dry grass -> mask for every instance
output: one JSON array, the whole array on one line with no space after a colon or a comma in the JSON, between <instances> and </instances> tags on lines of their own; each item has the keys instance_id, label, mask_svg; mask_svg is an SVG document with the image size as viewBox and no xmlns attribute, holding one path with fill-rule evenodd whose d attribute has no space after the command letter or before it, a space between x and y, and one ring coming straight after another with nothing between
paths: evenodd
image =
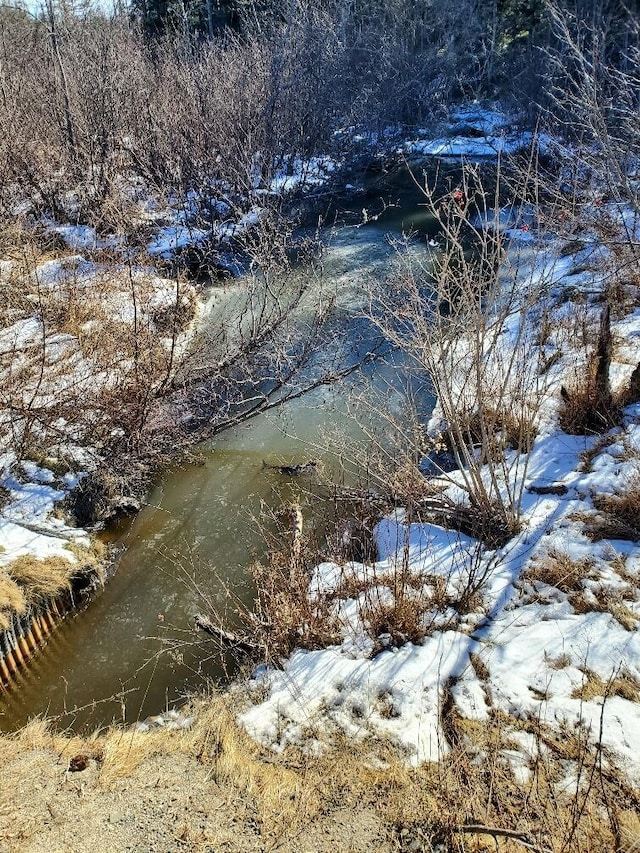
<instances>
[{"instance_id":1,"label":"dry grass","mask_svg":"<svg viewBox=\"0 0 640 853\"><path fill-rule=\"evenodd\" d=\"M93 572L101 579L101 569L106 553L106 546L96 539L89 547L79 543L70 543L65 546L69 553L69 557L59 555L40 559L31 554L22 555L5 565L4 573L0 575L0 620L3 612L24 613L28 604L37 603L54 597L71 588L73 579ZM8 627L1 622L0 626Z\"/></svg>"},{"instance_id":2,"label":"dry grass","mask_svg":"<svg viewBox=\"0 0 640 853\"><path fill-rule=\"evenodd\" d=\"M613 432L597 438L590 449L583 451L580 455L580 465L578 470L585 473L591 473L593 470L593 462L601 452L619 439L619 435Z\"/></svg>"},{"instance_id":3,"label":"dry grass","mask_svg":"<svg viewBox=\"0 0 640 853\"><path fill-rule=\"evenodd\" d=\"M552 548L547 554L533 561L522 575L522 580L532 583L538 582L555 587L563 592L569 593L582 590L584 581L596 575L595 564L591 558L583 558L579 560L575 560L568 555Z\"/></svg>"},{"instance_id":4,"label":"dry grass","mask_svg":"<svg viewBox=\"0 0 640 853\"><path fill-rule=\"evenodd\" d=\"M179 754L192 763L183 764L184 784L190 785L190 767L207 769L209 780L231 800L243 803L254 816L267 849L275 849L285 840L303 836L337 809L371 808L377 816L389 843L398 851L441 849L458 853L493 851L516 853L525 841L539 850L591 853L632 848L621 847L621 825L630 843L638 840L639 796L611 768L599 763L601 758L580 729L558 734L526 720L518 722L498 715L486 723L465 721L453 714L449 727L451 753L439 763L410 768L403 755L388 743L371 741L356 745L344 739L317 757L290 747L282 756L265 750L236 725L233 698L215 695L195 703L196 721L191 731L156 730L148 733L115 730L88 739L59 737L38 720L16 735L0 739L0 757L3 763L20 758L19 768L29 775L36 769L30 757L48 751L66 765L74 755L85 754L98 761L98 788L117 791L132 776L141 795L130 803L134 812L159 775L158 761L173 767ZM537 748L529 763L529 780L518 782L508 756L513 752L512 732L521 729L533 735ZM585 779L596 772L597 783L576 790L558 783L577 772ZM623 674L607 695L629 695L638 689ZM496 829L513 833L515 838L496 835ZM13 763L13 785L20 783Z\"/></svg>"},{"instance_id":5,"label":"dry grass","mask_svg":"<svg viewBox=\"0 0 640 853\"><path fill-rule=\"evenodd\" d=\"M92 538L88 546L77 542L69 543L66 547L76 560L81 569L86 572L90 570L99 571L107 557L107 546L100 539Z\"/></svg>"},{"instance_id":6,"label":"dry grass","mask_svg":"<svg viewBox=\"0 0 640 853\"><path fill-rule=\"evenodd\" d=\"M640 617L622 602L610 599L607 603L606 609L621 626L627 631L632 632L636 630L640 621Z\"/></svg>"},{"instance_id":7,"label":"dry grass","mask_svg":"<svg viewBox=\"0 0 640 853\"><path fill-rule=\"evenodd\" d=\"M599 389L594 382L592 368L588 368L584 377L581 381L577 381L563 394L563 406L560 412L559 422L562 429L566 432L573 435L592 435L602 433L620 423L621 412L620 408L613 400L610 394Z\"/></svg>"},{"instance_id":8,"label":"dry grass","mask_svg":"<svg viewBox=\"0 0 640 853\"><path fill-rule=\"evenodd\" d=\"M157 755L170 755L180 752L187 754L191 753L192 739L188 732L159 728L145 733L129 730L111 729L100 740L100 751L99 755L101 763L100 786L106 789L112 789L120 779L132 776L144 762Z\"/></svg>"},{"instance_id":9,"label":"dry grass","mask_svg":"<svg viewBox=\"0 0 640 853\"><path fill-rule=\"evenodd\" d=\"M587 596L583 591L577 591L570 594L569 600L576 613L583 614L594 612L608 613L627 631L635 631L640 621L640 617L625 604L625 595L635 600L637 593L629 587L627 592L617 590L613 592L603 589L596 589Z\"/></svg>"},{"instance_id":10,"label":"dry grass","mask_svg":"<svg viewBox=\"0 0 640 853\"><path fill-rule=\"evenodd\" d=\"M571 659L569 655L565 653L563 653L554 658L549 656L545 652L545 660L549 668L556 670L560 670L566 668L571 665Z\"/></svg>"},{"instance_id":11,"label":"dry grass","mask_svg":"<svg viewBox=\"0 0 640 853\"><path fill-rule=\"evenodd\" d=\"M0 630L4 630L9 627L11 615L15 613L22 614L26 611L27 605L27 600L24 592L21 588L3 569L0 573Z\"/></svg>"},{"instance_id":12,"label":"dry grass","mask_svg":"<svg viewBox=\"0 0 640 853\"><path fill-rule=\"evenodd\" d=\"M640 684L630 673L623 671L606 681L593 671L587 668L582 668L585 678L583 685L573 691L572 696L587 702L599 697L618 696L632 702L640 702Z\"/></svg>"},{"instance_id":13,"label":"dry grass","mask_svg":"<svg viewBox=\"0 0 640 853\"><path fill-rule=\"evenodd\" d=\"M422 499L438 493L443 488L442 484L435 487L416 465L410 462L405 462L394 470L383 485L387 488L391 501L404 506L418 502Z\"/></svg>"},{"instance_id":14,"label":"dry grass","mask_svg":"<svg viewBox=\"0 0 640 853\"><path fill-rule=\"evenodd\" d=\"M403 596L389 603L376 601L374 595L368 596L362 610L362 618L375 645L374 649L378 651L389 646L398 647L408 642L417 643L433 633L433 616L429 617L437 607L427 596L414 598ZM438 630L445 630L449 627L454 628L458 620L454 617L449 626L438 621ZM379 641L384 636L384 642Z\"/></svg>"},{"instance_id":15,"label":"dry grass","mask_svg":"<svg viewBox=\"0 0 640 853\"><path fill-rule=\"evenodd\" d=\"M7 759L17 752L26 752L30 750L48 750L54 752L62 759L69 759L74 755L81 752L91 755L97 759L101 759L102 747L102 740L98 734L88 737L56 732L47 721L41 718L35 718L17 733L13 734L3 734L0 738L0 758Z\"/></svg>"},{"instance_id":16,"label":"dry grass","mask_svg":"<svg viewBox=\"0 0 640 853\"><path fill-rule=\"evenodd\" d=\"M640 477L636 474L631 478L625 491L616 495L599 494L592 497L593 506L602 514L602 520L592 526L588 534L592 537L626 539L633 541L640 539ZM608 535L603 535L608 531Z\"/></svg>"},{"instance_id":17,"label":"dry grass","mask_svg":"<svg viewBox=\"0 0 640 853\"><path fill-rule=\"evenodd\" d=\"M620 577L624 581L628 584L635 590L637 590L638 578L637 574L632 571L629 566L629 555L617 552L612 546L608 551L605 558L611 567Z\"/></svg>"},{"instance_id":18,"label":"dry grass","mask_svg":"<svg viewBox=\"0 0 640 853\"><path fill-rule=\"evenodd\" d=\"M113 745L105 750L100 784L112 786L142 764L152 754L186 751L210 769L210 777L220 786L241 792L252 804L263 833L272 839L289 838L341 805L370 805L379 815L398 850L430 849L439 843L457 853L485 850L516 851L522 849L516 840L497 842L490 830L495 827L511 830L541 847L559 851L569 835L575 835L575 849L596 853L615 848L615 827L612 814L601 808L603 799L625 789L615 775L602 779L605 795L598 785L579 812L570 794L557 796L554 784L566 774L566 761L579 759L587 765L596 760L579 737L572 746L564 738L561 751L534 765L528 784L518 783L504 754L513 722L497 719L488 724L456 722L458 744L440 765L424 765L414 770L407 766L402 755L389 744L375 741L355 746L346 740L338 741L328 752L314 759L294 748L280 756L265 751L236 726L229 704L218 698L199 707L199 719L192 733L161 732L144 742L150 735L109 733L108 739ZM414 845L420 839L424 847Z\"/></svg>"},{"instance_id":19,"label":"dry grass","mask_svg":"<svg viewBox=\"0 0 640 853\"><path fill-rule=\"evenodd\" d=\"M487 681L490 675L490 671L488 667L484 662L479 654L475 653L470 653L470 661L474 671L479 680L483 681Z\"/></svg>"},{"instance_id":20,"label":"dry grass","mask_svg":"<svg viewBox=\"0 0 640 853\"><path fill-rule=\"evenodd\" d=\"M72 464L65 458L51 455L44 450L36 445L26 446L22 454L22 459L34 462L40 467L45 468L53 473L56 477L62 477L72 470Z\"/></svg>"},{"instance_id":21,"label":"dry grass","mask_svg":"<svg viewBox=\"0 0 640 853\"><path fill-rule=\"evenodd\" d=\"M28 554L19 557L10 562L6 567L12 578L22 589L27 600L34 602L53 597L71 588L72 577L78 572L78 564L62 556L54 556L44 559L40 559Z\"/></svg>"},{"instance_id":22,"label":"dry grass","mask_svg":"<svg viewBox=\"0 0 640 853\"><path fill-rule=\"evenodd\" d=\"M559 414L559 422L562 429L569 434L587 435L600 434L619 423L621 415L621 406L611 393L609 375L612 353L612 340L610 324L610 308L608 303L602 311L595 347L588 353L584 370L578 374L570 387L561 389L563 404ZM585 335L585 349L588 345L586 333Z\"/></svg>"}]
</instances>

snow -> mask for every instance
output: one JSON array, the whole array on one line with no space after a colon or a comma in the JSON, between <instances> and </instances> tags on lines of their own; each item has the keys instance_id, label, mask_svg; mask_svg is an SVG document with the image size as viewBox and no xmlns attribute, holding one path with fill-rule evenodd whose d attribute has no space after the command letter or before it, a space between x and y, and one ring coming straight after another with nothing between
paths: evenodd
<instances>
[{"instance_id":1,"label":"snow","mask_svg":"<svg viewBox=\"0 0 640 853\"><path fill-rule=\"evenodd\" d=\"M559 429L560 386L581 371L596 340L607 276L607 250L587 238L571 255L553 235L514 228L509 213L498 224L510 237L509 254L520 298L487 334L488 348L483 354L485 394L493 388L524 389L533 407L537 435L528 454L507 451L497 487L483 468L483 481L504 497L522 485L521 532L495 551L470 537L430 524L408 523L401 508L384 518L375 529L377 559L371 564L322 562L314 569L309 584L310 603L329 602L339 627L340 643L316 651L295 650L280 666L257 669L248 688L253 699L237 718L251 735L277 752L294 743L315 751L340 733L356 740L367 737L390 739L405 750L409 763L436 760L449 750L440 714L447 690L461 718L483 721L499 711L514 720L534 720L554 728L582 726L634 783L640 783L640 757L636 748L640 724L640 676L640 596L636 585L640 567L639 544L614 539L594 541L586 534L595 517L594 495L622 495L640 486L640 404L627 407L622 424L603 436L571 436ZM404 573L412 579L404 594L423 601L423 640L404 643L387 634L373 635L368 620L373 608L394 605L394 581ZM613 388L622 388L640 359L640 310L632 307L611 320L614 349L611 375ZM475 354L471 341L462 335L448 361L454 401L467 406L475 392L467 380L468 362ZM536 567L560 558L589 566L588 575L567 592L535 578ZM477 576L483 577L481 603L477 609L460 613L434 601L437 578L450 599ZM537 748L514 728L513 748L505 756L519 779L528 780L530 759ZM465 473L454 470L437 478L449 499L467 501ZM442 406L437 405L427 429L435 436L447 423ZM541 376L542 359L558 349L559 359ZM541 316L546 316L550 339L540 341ZM577 316L584 327L582 344L573 331ZM629 692L615 688L620 677L633 687ZM574 300L580 291L587 296L579 308ZM484 664L480 676L472 661Z\"/></svg>"},{"instance_id":2,"label":"snow","mask_svg":"<svg viewBox=\"0 0 640 853\"><path fill-rule=\"evenodd\" d=\"M159 256L166 259L171 258L176 251L187 246L196 245L202 242L208 238L209 232L203 229L199 229L184 225L170 225L162 228L158 230L154 238L149 242L147 249L150 256Z\"/></svg>"},{"instance_id":3,"label":"snow","mask_svg":"<svg viewBox=\"0 0 640 853\"><path fill-rule=\"evenodd\" d=\"M284 194L303 189L307 190L326 184L338 167L338 162L333 158L326 156L303 159L299 157L287 158L287 164L279 168L269 183L269 192L276 194Z\"/></svg>"},{"instance_id":4,"label":"snow","mask_svg":"<svg viewBox=\"0 0 640 853\"><path fill-rule=\"evenodd\" d=\"M61 556L72 562L76 559L66 546L71 542L88 545L88 536L84 530L71 527L52 515L56 506L66 495L69 488L56 488L53 484L55 478L51 470L24 460L20 465L20 477L15 474L18 468L14 455L8 451L0 455L0 485L9 492L10 498L0 512L0 569L19 557L28 554L38 559Z\"/></svg>"},{"instance_id":5,"label":"snow","mask_svg":"<svg viewBox=\"0 0 640 853\"><path fill-rule=\"evenodd\" d=\"M478 104L456 110L452 114L447 136L430 139L423 138L428 131L420 131L420 138L406 141L400 150L405 155L411 157L434 157L458 159L463 158L493 159L503 154L511 154L530 148L534 145L541 151L546 151L552 143L551 138L544 134L537 134L513 130L514 117L505 113L497 106L482 107Z\"/></svg>"},{"instance_id":6,"label":"snow","mask_svg":"<svg viewBox=\"0 0 640 853\"><path fill-rule=\"evenodd\" d=\"M442 738L438 722L440 706L439 686L442 680L458 674L468 661L468 655L478 644L461 634L445 632L426 640L423 646L408 645L382 652L373 659L348 657L334 649L295 652L280 671L271 669L258 675L261 686L268 687L270 695L269 701L254 706L240 715L240 721L249 733L280 751L290 744L303 743L320 720L356 739L381 728L406 749L412 764L437 759L448 751L446 741ZM390 703L394 710L389 719L382 699Z\"/></svg>"},{"instance_id":7,"label":"snow","mask_svg":"<svg viewBox=\"0 0 640 853\"><path fill-rule=\"evenodd\" d=\"M107 249L116 249L121 247L123 243L122 237L114 234L104 238L99 236L95 228L91 226L78 224L74 225L66 224L62 225L49 220L45 223L52 232L58 234L71 249L82 252Z\"/></svg>"}]
</instances>

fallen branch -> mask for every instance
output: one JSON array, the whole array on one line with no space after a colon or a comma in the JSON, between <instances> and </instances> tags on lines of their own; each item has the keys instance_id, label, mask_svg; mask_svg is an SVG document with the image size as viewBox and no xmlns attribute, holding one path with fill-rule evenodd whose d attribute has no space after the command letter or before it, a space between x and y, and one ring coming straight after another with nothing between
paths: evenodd
<instances>
[{"instance_id":1,"label":"fallen branch","mask_svg":"<svg viewBox=\"0 0 640 853\"><path fill-rule=\"evenodd\" d=\"M257 650L258 646L244 638L240 637L234 633L212 623L209 618L201 614L195 615L195 626L214 638L222 645L234 647L248 654L253 653Z\"/></svg>"}]
</instances>

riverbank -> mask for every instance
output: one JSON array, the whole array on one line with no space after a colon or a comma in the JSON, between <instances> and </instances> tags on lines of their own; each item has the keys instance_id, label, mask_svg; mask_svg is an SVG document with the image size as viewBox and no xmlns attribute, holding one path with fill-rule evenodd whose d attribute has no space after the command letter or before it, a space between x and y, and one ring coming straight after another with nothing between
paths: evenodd
<instances>
[{"instance_id":1,"label":"riverbank","mask_svg":"<svg viewBox=\"0 0 640 853\"><path fill-rule=\"evenodd\" d=\"M138 512L153 475L207 436L247 417L247 388L254 387L254 409L269 408L271 395L279 399L305 390L295 378L314 357L312 336L318 349L345 348L333 330L325 335L321 330L329 318L310 312L296 334L310 334L299 359L291 357L291 321L297 304L320 286L315 275L292 295L288 291L289 260L270 241L271 218L277 213L282 231L282 250L291 253L297 244L286 221L304 205L319 204L317 196L355 196L376 209L357 214L353 228L376 221L388 202L377 198L378 172L398 165L397 132L356 139L353 159L347 164L328 157L286 161L266 187L257 173L253 194L231 204L220 186L215 210L211 209L212 186L202 194L164 200L139 182L129 188L128 231L99 232L93 227L20 214L4 235L0 283L6 298L0 340L0 425L5 449L1 457L0 498L0 561L13 594L3 597L6 612L18 615L73 586L90 592L104 580L104 567L96 573L96 561L78 560L68 545L77 540L86 548L94 541L87 531L119 515ZM266 277L271 300L261 305L251 289L246 306L228 278L220 286L191 278L186 270L221 269L238 272L251 263ZM24 586L17 569L30 559L47 583L34 584L27 602L11 577ZM318 304L336 299L331 290L311 295ZM272 370L269 391L262 393L261 375ZM211 320L212 293L223 307ZM283 282L271 281L273 264ZM286 355L286 370L282 373L279 355ZM316 373L308 387L324 380ZM328 367L335 380L338 365Z\"/></svg>"},{"instance_id":2,"label":"riverbank","mask_svg":"<svg viewBox=\"0 0 640 853\"><path fill-rule=\"evenodd\" d=\"M237 717L248 733L279 754L296 747L314 752L347 738L358 744L390 739L412 765L461 759L483 765L488 759L486 741L476 742L477 732L500 731L499 773L529 792L538 789L540 767L561 759L547 793L561 802L594 806L593 788L613 779L623 786L637 821L640 766L635 745L640 725L639 569L640 509L637 480L640 469L638 382L640 320L637 248L640 225L637 212L606 200L597 189L583 198L568 227L550 229L541 206L499 226L493 214L476 224L487 246L494 245L498 227L510 242L481 307L472 290L459 327L448 317L429 326L413 308L420 286L412 283L401 295L403 333L394 341L414 354L416 366L431 372L439 400L427 430L432 449L419 472L406 472L405 504L376 526L376 562L325 562L313 567L307 593L309 608L318 615L312 640L305 649L305 626L300 624L301 646L277 665L259 669L249 683L259 697ZM624 841L615 834L621 803L618 794L600 841L592 841L582 813L563 843L558 836L534 849L635 850L640 835ZM532 826L535 811L524 806L516 826ZM460 282L468 268L461 261L454 268ZM321 647L322 622L328 647Z\"/></svg>"},{"instance_id":3,"label":"riverbank","mask_svg":"<svg viewBox=\"0 0 640 853\"><path fill-rule=\"evenodd\" d=\"M507 761L519 744L497 717L493 725L468 726L454 717L449 732L457 731L459 740L442 762L411 768L388 740L355 742L349 738L315 755L292 747L283 755L262 747L235 723L236 700L210 695L193 706L194 719L188 729L176 723L146 732L115 729L88 739L51 734L40 721L0 741L0 761L13 782L0 792L0 850L84 852L106 844L113 850L148 851L308 851L375 851L379 853L458 850L515 853L523 848L541 850L577 849L597 853L607 850L634 851L638 838L637 798L632 788L609 771L595 766L579 737L562 738L540 726L536 734L547 753L536 764L531 779L513 778ZM579 764L586 787L580 797L563 793L560 784L570 764Z\"/></svg>"},{"instance_id":4,"label":"riverbank","mask_svg":"<svg viewBox=\"0 0 640 853\"><path fill-rule=\"evenodd\" d=\"M405 505L376 526L377 560L372 564L323 562L311 572L308 604L327 614L327 632L340 633L342 642L326 650L298 650L279 668L261 670L253 686L267 696L239 719L254 736L278 751L308 738L308 729L366 737L368 732L396 739L415 763L440 759L449 749L441 718L443 695L449 696L456 715L481 722L498 713L583 729L638 782L640 769L633 745L640 721L638 550L639 407L637 400L640 322L638 280L618 279L609 249L584 228L577 246L543 231L525 230L522 242L510 246L513 290L493 300L481 337L446 341L416 342L423 347L432 346L441 374L434 377L441 396L427 430L434 445L449 446L466 467L440 468L435 454L420 481L409 479ZM525 775L533 757L526 748L518 760ZM411 320L405 311L403 335L411 337Z\"/></svg>"},{"instance_id":5,"label":"riverbank","mask_svg":"<svg viewBox=\"0 0 640 853\"><path fill-rule=\"evenodd\" d=\"M403 314L405 345L421 368L440 366L433 374L440 401L428 428L429 464L403 474L406 502L376 527L377 560L370 562L326 562L312 566L305 613L324 613L327 636L341 636L325 648L299 649L230 689L233 708L224 744L205 706L196 715L198 733L114 732L91 747L24 731L6 747L33 757L32 746L58 749L43 759L50 792L57 791L69 805L56 827L23 831L35 851L46 833L66 845L79 789L90 799L88 821L99 832L111 800L97 791L114 783L106 743L120 739L126 755L155 753L120 783L128 795L155 777L185 810L186 837L175 836L164 822L159 845L172 849L208 849L224 819L195 833L192 806L175 793L169 767L177 767L198 791L212 781L199 805L211 812L222 789L227 804L238 794L256 822L242 839L227 840L228 849L286 849L303 835L316 851L330 838L334 849L432 849L464 836L466 848L520 850L523 842L536 849L633 850L637 842L639 768L634 744L639 725L638 620L638 412L636 369L640 361L635 218L599 196L586 200L569 226L552 232L537 210L509 222L506 270L479 337L435 338L425 362L425 337L415 315ZM148 799L118 836L133 849L143 849ZM74 782L87 770L67 774L70 753L94 750L85 789ZM238 742L256 759L240 784L224 773L237 760ZM282 792L296 808L293 818L280 800L270 814L262 798L266 790ZM356 831L350 835L339 830L343 805L355 810ZM437 450L444 446L466 466L443 466ZM478 527L478 508L502 523ZM442 527L442 515L457 519L457 529ZM309 625L298 624L301 647ZM15 799L5 813L16 818ZM179 740L177 759L170 742Z\"/></svg>"}]
</instances>

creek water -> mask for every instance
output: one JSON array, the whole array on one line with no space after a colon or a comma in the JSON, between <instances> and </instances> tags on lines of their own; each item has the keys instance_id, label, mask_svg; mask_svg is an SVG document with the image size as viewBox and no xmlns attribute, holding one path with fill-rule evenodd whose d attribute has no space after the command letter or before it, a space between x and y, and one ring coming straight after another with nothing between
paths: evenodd
<instances>
[{"instance_id":1,"label":"creek water","mask_svg":"<svg viewBox=\"0 0 640 853\"><path fill-rule=\"evenodd\" d=\"M361 408L357 419L353 417L354 398L371 399L377 392L400 418L409 401L418 399L426 417L433 402L426 387L414 388L401 357L390 357L333 386L326 386L222 434L201 450L201 462L168 470L150 494L145 508L132 520L109 532L109 538L121 552L113 578L85 609L68 616L0 703L0 728L14 730L36 714L47 714L60 727L87 731L116 720L128 723L169 708L208 679L222 679L234 666L193 631L195 613L228 612L231 625L235 601L250 607L253 595L248 566L264 552L264 540L256 520L263 509L275 511L295 499L301 503L305 524L313 521L315 511L314 482L310 477L289 478L263 465L322 460L325 465L324 477L345 479L357 474L356 448L364 449L370 434L383 431L374 411ZM408 171L377 181L366 194L337 209L334 226L323 228L323 273L352 304L351 323L359 325L358 292L370 278L388 275L397 259L392 239L413 231L411 250L427 258L427 240L437 232L437 224L420 204L424 199Z\"/></svg>"}]
</instances>

